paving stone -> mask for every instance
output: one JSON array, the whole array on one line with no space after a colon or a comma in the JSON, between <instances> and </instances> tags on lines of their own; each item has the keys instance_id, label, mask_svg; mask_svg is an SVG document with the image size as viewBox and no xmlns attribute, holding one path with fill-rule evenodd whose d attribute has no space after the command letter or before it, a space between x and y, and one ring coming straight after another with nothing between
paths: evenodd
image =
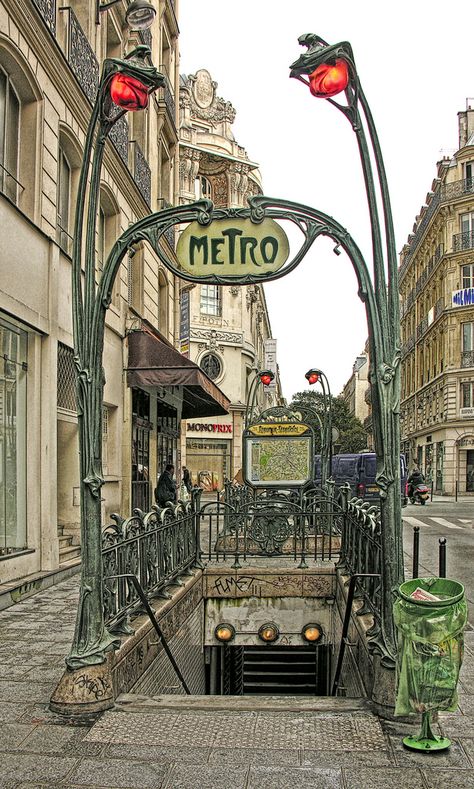
<instances>
[{"instance_id":1,"label":"paving stone","mask_svg":"<svg viewBox=\"0 0 474 789\"><path fill-rule=\"evenodd\" d=\"M0 700L0 722L12 722L19 721L31 706L26 703L4 702Z\"/></svg>"},{"instance_id":2,"label":"paving stone","mask_svg":"<svg viewBox=\"0 0 474 789\"><path fill-rule=\"evenodd\" d=\"M387 768L359 768L357 764L357 758L356 756L354 768L343 768L343 774L346 786L352 789L401 789L426 789L421 771L417 769ZM448 783L442 788L445 789L450 784Z\"/></svg>"},{"instance_id":3,"label":"paving stone","mask_svg":"<svg viewBox=\"0 0 474 789\"><path fill-rule=\"evenodd\" d=\"M465 715L469 715L473 716L473 722L474 720L474 695L461 693L459 695L459 708Z\"/></svg>"},{"instance_id":4,"label":"paving stone","mask_svg":"<svg viewBox=\"0 0 474 789\"><path fill-rule=\"evenodd\" d=\"M164 784L164 780L168 771L166 767L156 762L144 762L127 760L99 759L87 759L82 760L75 770L68 776L69 784L90 787L96 786L121 788L126 787L141 789L160 789ZM200 784L195 784L195 789Z\"/></svg>"},{"instance_id":5,"label":"paving stone","mask_svg":"<svg viewBox=\"0 0 474 789\"><path fill-rule=\"evenodd\" d=\"M2 755L1 764L1 771L2 781L26 781L31 778L38 782L58 782L63 781L77 764L79 759L73 758L62 758L49 755L44 756L38 755L32 755L21 753L8 753Z\"/></svg>"},{"instance_id":6,"label":"paving stone","mask_svg":"<svg viewBox=\"0 0 474 789\"><path fill-rule=\"evenodd\" d=\"M76 755L76 750L74 746L78 746L79 751L78 756L83 755L84 751L79 747L84 737L83 730L66 726L35 725L17 747L16 750L32 753L47 753L61 755ZM88 743L90 748L98 744ZM89 751L90 755L97 753L97 748L95 748L95 753Z\"/></svg>"},{"instance_id":7,"label":"paving stone","mask_svg":"<svg viewBox=\"0 0 474 789\"><path fill-rule=\"evenodd\" d=\"M338 789L343 786L341 771L333 769L305 768L282 768L274 767L260 768L250 767L248 789L309 789Z\"/></svg>"},{"instance_id":8,"label":"paving stone","mask_svg":"<svg viewBox=\"0 0 474 789\"><path fill-rule=\"evenodd\" d=\"M453 769L453 770L430 768L423 770L427 789L445 789L451 786L456 789L473 789L474 785L474 776L472 771Z\"/></svg>"},{"instance_id":9,"label":"paving stone","mask_svg":"<svg viewBox=\"0 0 474 789\"><path fill-rule=\"evenodd\" d=\"M31 702L49 700L50 697L56 685L52 683L17 681L10 681L0 680L0 697L4 701L20 702L22 701Z\"/></svg>"},{"instance_id":10,"label":"paving stone","mask_svg":"<svg viewBox=\"0 0 474 789\"><path fill-rule=\"evenodd\" d=\"M34 729L34 725L17 723L2 723L0 726L0 752L9 751L17 749L19 745L23 742Z\"/></svg>"},{"instance_id":11,"label":"paving stone","mask_svg":"<svg viewBox=\"0 0 474 789\"><path fill-rule=\"evenodd\" d=\"M450 739L457 738L474 738L474 718L470 716L459 714L445 714L441 716L439 721L442 734Z\"/></svg>"},{"instance_id":12,"label":"paving stone","mask_svg":"<svg viewBox=\"0 0 474 789\"><path fill-rule=\"evenodd\" d=\"M464 738L461 741L462 747L468 758L473 766L474 768L474 739Z\"/></svg>"},{"instance_id":13,"label":"paving stone","mask_svg":"<svg viewBox=\"0 0 474 789\"><path fill-rule=\"evenodd\" d=\"M302 754L301 763L303 767L315 766L316 767L329 768L352 767L356 761L359 767L381 766L395 766L395 760L390 750L380 750L349 752L340 751L314 750L309 750L305 749Z\"/></svg>"},{"instance_id":14,"label":"paving stone","mask_svg":"<svg viewBox=\"0 0 474 789\"><path fill-rule=\"evenodd\" d=\"M235 767L221 763L220 765L210 766L184 764L175 766L172 770L165 785L167 789L230 789L243 789L247 787L247 783L248 767Z\"/></svg>"},{"instance_id":15,"label":"paving stone","mask_svg":"<svg viewBox=\"0 0 474 789\"><path fill-rule=\"evenodd\" d=\"M300 765L300 751L297 749L262 749L251 747L241 747L241 741L239 737L238 743L238 747L232 747L230 754L228 748L213 748L210 753L209 762L211 764L219 763L222 764L231 757L233 764L240 764L270 766L275 765L292 765L296 767Z\"/></svg>"},{"instance_id":16,"label":"paving stone","mask_svg":"<svg viewBox=\"0 0 474 789\"><path fill-rule=\"evenodd\" d=\"M163 764L177 764L181 763L204 764L208 763L211 752L209 748L193 747L179 748L169 747L165 738L162 745L137 744L113 743L104 746L104 758L129 758L146 761L153 761ZM87 743L87 741L83 741L84 746L89 745L99 745L99 743ZM234 751L232 751L232 757L234 761Z\"/></svg>"}]
</instances>

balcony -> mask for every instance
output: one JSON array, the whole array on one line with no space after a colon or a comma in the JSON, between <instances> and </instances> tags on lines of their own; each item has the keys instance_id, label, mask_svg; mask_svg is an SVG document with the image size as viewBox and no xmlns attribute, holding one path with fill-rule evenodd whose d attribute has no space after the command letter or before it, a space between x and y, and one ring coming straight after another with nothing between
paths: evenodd
<instances>
[{"instance_id":1,"label":"balcony","mask_svg":"<svg viewBox=\"0 0 474 789\"><path fill-rule=\"evenodd\" d=\"M175 100L172 90L167 68L165 65L160 65L158 70L165 76L165 85L157 90L157 95L159 106L165 106L167 116L173 130L176 134L175 113L176 109Z\"/></svg>"},{"instance_id":2,"label":"balcony","mask_svg":"<svg viewBox=\"0 0 474 789\"><path fill-rule=\"evenodd\" d=\"M440 190L440 198L441 202L446 202L463 196L467 194L474 194L474 178L468 178L466 179L460 180L453 183L443 185Z\"/></svg>"},{"instance_id":3,"label":"balcony","mask_svg":"<svg viewBox=\"0 0 474 789\"><path fill-rule=\"evenodd\" d=\"M474 367L474 349L469 351L461 351L461 368L469 368Z\"/></svg>"},{"instance_id":4,"label":"balcony","mask_svg":"<svg viewBox=\"0 0 474 789\"><path fill-rule=\"evenodd\" d=\"M415 346L415 336L411 335L407 341L402 347L401 350L401 355L403 359L410 351L412 351Z\"/></svg>"},{"instance_id":5,"label":"balcony","mask_svg":"<svg viewBox=\"0 0 474 789\"><path fill-rule=\"evenodd\" d=\"M98 88L99 80L99 64L84 32L81 27L73 10L69 7L58 9L67 14L67 43L66 54L70 67L83 91L91 104L94 104Z\"/></svg>"},{"instance_id":6,"label":"balcony","mask_svg":"<svg viewBox=\"0 0 474 789\"><path fill-rule=\"evenodd\" d=\"M128 123L124 114L113 125L109 133L109 137L114 147L125 165L128 167L128 156L129 136Z\"/></svg>"},{"instance_id":7,"label":"balcony","mask_svg":"<svg viewBox=\"0 0 474 789\"><path fill-rule=\"evenodd\" d=\"M133 178L142 196L150 207L151 200L151 169L137 141L132 141L133 149Z\"/></svg>"},{"instance_id":8,"label":"balcony","mask_svg":"<svg viewBox=\"0 0 474 789\"><path fill-rule=\"evenodd\" d=\"M56 33L56 0L33 0L34 4L38 10L43 20L54 37Z\"/></svg>"},{"instance_id":9,"label":"balcony","mask_svg":"<svg viewBox=\"0 0 474 789\"><path fill-rule=\"evenodd\" d=\"M466 232L453 235L453 252L458 252L474 248L474 232Z\"/></svg>"}]
</instances>

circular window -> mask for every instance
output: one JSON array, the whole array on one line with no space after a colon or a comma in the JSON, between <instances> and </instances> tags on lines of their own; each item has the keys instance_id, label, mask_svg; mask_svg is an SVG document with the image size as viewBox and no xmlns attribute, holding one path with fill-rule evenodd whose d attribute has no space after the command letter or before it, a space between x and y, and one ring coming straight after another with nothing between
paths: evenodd
<instances>
[{"instance_id":1,"label":"circular window","mask_svg":"<svg viewBox=\"0 0 474 789\"><path fill-rule=\"evenodd\" d=\"M202 358L200 362L200 366L208 376L210 378L213 380L217 379L221 375L222 369L222 364L219 358L215 354L211 353L206 353Z\"/></svg>"}]
</instances>

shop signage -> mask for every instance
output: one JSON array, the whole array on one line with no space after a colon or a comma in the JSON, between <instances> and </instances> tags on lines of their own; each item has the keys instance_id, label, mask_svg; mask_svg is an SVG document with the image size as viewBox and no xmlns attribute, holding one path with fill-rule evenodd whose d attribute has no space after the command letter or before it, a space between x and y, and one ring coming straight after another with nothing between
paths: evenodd
<instances>
[{"instance_id":1,"label":"shop signage","mask_svg":"<svg viewBox=\"0 0 474 789\"><path fill-rule=\"evenodd\" d=\"M469 288L465 288L452 292L452 307L463 306L469 306L474 305L474 286Z\"/></svg>"},{"instance_id":2,"label":"shop signage","mask_svg":"<svg viewBox=\"0 0 474 789\"><path fill-rule=\"evenodd\" d=\"M235 218L214 220L207 228L195 222L188 225L179 238L176 253L179 262L184 271L197 277L223 276L240 279L250 274L270 274L279 270L287 260L289 253L289 243L285 232L274 220L267 218L256 225L250 219Z\"/></svg>"},{"instance_id":3,"label":"shop signage","mask_svg":"<svg viewBox=\"0 0 474 789\"><path fill-rule=\"evenodd\" d=\"M255 424L249 427L248 432L253 435L258 436L286 436L284 437L300 436L308 431L308 427L306 424L298 423L262 423L260 424Z\"/></svg>"},{"instance_id":4,"label":"shop signage","mask_svg":"<svg viewBox=\"0 0 474 789\"><path fill-rule=\"evenodd\" d=\"M180 350L183 355L189 358L190 323L190 296L189 289L181 290L180 299Z\"/></svg>"},{"instance_id":5,"label":"shop signage","mask_svg":"<svg viewBox=\"0 0 474 789\"><path fill-rule=\"evenodd\" d=\"M229 433L232 433L232 425L228 424L218 424L196 423L187 423L187 429L199 432Z\"/></svg>"},{"instance_id":6,"label":"shop signage","mask_svg":"<svg viewBox=\"0 0 474 789\"><path fill-rule=\"evenodd\" d=\"M470 418L474 417L474 407L465 407L460 409L460 417L465 418Z\"/></svg>"}]
</instances>

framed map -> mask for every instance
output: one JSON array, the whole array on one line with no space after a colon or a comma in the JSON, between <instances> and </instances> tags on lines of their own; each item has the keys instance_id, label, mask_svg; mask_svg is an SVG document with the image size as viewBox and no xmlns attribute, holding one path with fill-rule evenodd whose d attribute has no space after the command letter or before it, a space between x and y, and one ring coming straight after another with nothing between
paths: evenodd
<instances>
[{"instance_id":1,"label":"framed map","mask_svg":"<svg viewBox=\"0 0 474 789\"><path fill-rule=\"evenodd\" d=\"M250 427L244 436L245 449L244 458L244 472L245 482L254 487L289 486L297 486L305 484L312 476L313 443L311 430L305 425L294 425L294 431L288 424L280 425L257 425ZM279 427L284 429L278 432Z\"/></svg>"}]
</instances>

